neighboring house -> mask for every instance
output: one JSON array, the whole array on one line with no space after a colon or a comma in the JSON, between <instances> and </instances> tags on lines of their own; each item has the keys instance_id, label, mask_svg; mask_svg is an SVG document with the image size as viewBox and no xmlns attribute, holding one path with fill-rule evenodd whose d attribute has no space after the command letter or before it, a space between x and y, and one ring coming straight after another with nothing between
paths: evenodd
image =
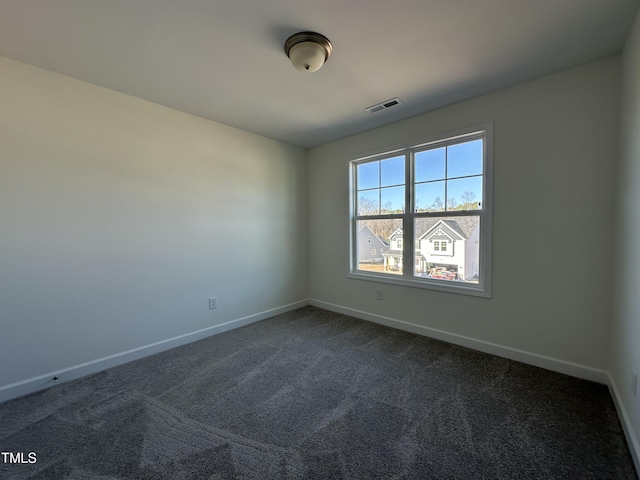
<instances>
[{"instance_id":1,"label":"neighboring house","mask_svg":"<svg viewBox=\"0 0 640 480\"><path fill-rule=\"evenodd\" d=\"M390 249L384 253L384 262L385 270L398 271L402 269L402 263L403 233L403 229L398 228L389 236L390 245Z\"/></svg>"},{"instance_id":2,"label":"neighboring house","mask_svg":"<svg viewBox=\"0 0 640 480\"><path fill-rule=\"evenodd\" d=\"M424 272L431 276L446 278L452 277L463 280L470 280L477 278L479 270L479 216L463 216L449 219L424 219L431 221L418 222L416 236L418 240L421 257L416 264L416 271Z\"/></svg>"},{"instance_id":3,"label":"neighboring house","mask_svg":"<svg viewBox=\"0 0 640 480\"><path fill-rule=\"evenodd\" d=\"M472 280L477 277L479 269L479 218L475 216L463 216L443 219L437 218L422 218L416 222L416 255L414 263L416 274L425 274L433 278ZM385 261L385 270L398 270L402 265L402 245L404 241L402 229L397 229L390 237L390 249L384 253Z\"/></svg>"},{"instance_id":4,"label":"neighboring house","mask_svg":"<svg viewBox=\"0 0 640 480\"><path fill-rule=\"evenodd\" d=\"M382 264L384 260L383 253L388 247L366 224L358 231L358 260L359 264L367 263L372 264Z\"/></svg>"}]
</instances>

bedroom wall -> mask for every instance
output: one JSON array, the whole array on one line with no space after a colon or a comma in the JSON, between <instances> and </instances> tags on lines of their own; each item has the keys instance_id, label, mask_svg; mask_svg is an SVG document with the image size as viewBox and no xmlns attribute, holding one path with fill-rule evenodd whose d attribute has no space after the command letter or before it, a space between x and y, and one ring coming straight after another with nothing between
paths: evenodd
<instances>
[{"instance_id":1,"label":"bedroom wall","mask_svg":"<svg viewBox=\"0 0 640 480\"><path fill-rule=\"evenodd\" d=\"M640 153L640 14L638 14L622 55L622 88L621 103L622 109L620 131L620 159L617 186L617 222L613 245L615 254L615 273L612 291L614 301L610 369L620 401L628 418L626 424L632 432L627 432L627 438L632 436L635 446L632 450L637 467L640 472L640 385L636 386L637 392L634 396L634 380L632 372L640 376L640 241Z\"/></svg>"},{"instance_id":2,"label":"bedroom wall","mask_svg":"<svg viewBox=\"0 0 640 480\"><path fill-rule=\"evenodd\" d=\"M307 300L306 154L305 150L0 57L0 341L0 390L8 385L232 321ZM218 296L218 309L208 310L209 296Z\"/></svg>"},{"instance_id":3,"label":"bedroom wall","mask_svg":"<svg viewBox=\"0 0 640 480\"><path fill-rule=\"evenodd\" d=\"M618 120L618 89L620 58L616 56L546 77L311 149L308 166L309 192L310 297L315 304L387 323L451 340L515 357L524 352L527 361L560 361L571 373L604 381L606 377L611 301L610 297L613 200ZM490 121L494 121L494 145L493 290L491 300L347 278L347 201L346 158L388 146ZM383 289L384 300L375 300L375 289Z\"/></svg>"}]
</instances>

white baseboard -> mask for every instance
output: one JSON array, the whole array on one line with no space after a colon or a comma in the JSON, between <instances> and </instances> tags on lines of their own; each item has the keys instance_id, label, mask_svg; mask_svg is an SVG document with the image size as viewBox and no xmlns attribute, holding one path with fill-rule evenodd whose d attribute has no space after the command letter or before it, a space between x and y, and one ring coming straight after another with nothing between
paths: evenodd
<instances>
[{"instance_id":1,"label":"white baseboard","mask_svg":"<svg viewBox=\"0 0 640 480\"><path fill-rule=\"evenodd\" d=\"M609 380L608 384L610 392L614 402L627 442L636 470L640 475L640 444L634 431L630 420L623 402L616 384L612 376L608 374Z\"/></svg>"},{"instance_id":2,"label":"white baseboard","mask_svg":"<svg viewBox=\"0 0 640 480\"><path fill-rule=\"evenodd\" d=\"M75 379L151 355L196 341L214 335L259 321L309 305L309 301L307 299L285 305L186 334L98 359L61 370L49 372L43 375L0 387L0 402L2 402L48 388L54 385ZM57 376L57 381L52 380Z\"/></svg>"},{"instance_id":3,"label":"white baseboard","mask_svg":"<svg viewBox=\"0 0 640 480\"><path fill-rule=\"evenodd\" d=\"M607 371L575 363L504 346L448 332L403 321L318 300L310 299L310 305L391 327L458 345L482 352L491 354L575 377L589 380L604 384L609 384L609 377Z\"/></svg>"}]
</instances>

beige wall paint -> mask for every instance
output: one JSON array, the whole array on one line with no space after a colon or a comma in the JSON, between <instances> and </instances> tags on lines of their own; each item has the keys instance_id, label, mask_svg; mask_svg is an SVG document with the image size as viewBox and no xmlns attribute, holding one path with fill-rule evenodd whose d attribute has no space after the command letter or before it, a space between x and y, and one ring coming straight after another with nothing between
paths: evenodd
<instances>
[{"instance_id":1,"label":"beige wall paint","mask_svg":"<svg viewBox=\"0 0 640 480\"><path fill-rule=\"evenodd\" d=\"M617 185L617 225L613 245L616 253L614 262L615 272L612 292L614 309L612 333L610 370L635 435L636 449L636 465L640 465L640 389L638 384L638 393L634 396L632 389L632 371L640 376L640 214L638 209L640 205L640 12L636 18L622 57L622 91L621 100L622 110L620 130L620 166Z\"/></svg>"},{"instance_id":2,"label":"beige wall paint","mask_svg":"<svg viewBox=\"0 0 640 480\"><path fill-rule=\"evenodd\" d=\"M301 300L307 299L306 151L288 145L0 57L0 341L0 386L73 366ZM218 296L218 310L208 311L209 296Z\"/></svg>"},{"instance_id":3,"label":"beige wall paint","mask_svg":"<svg viewBox=\"0 0 640 480\"><path fill-rule=\"evenodd\" d=\"M382 316L594 368L606 368L610 312L610 257L618 111L619 57L612 57L412 118L309 150L308 172L309 184L309 224L310 298ZM380 148L493 120L494 126L493 298L485 299L377 283L347 278L347 207L346 158ZM384 301L375 300L375 289L384 290Z\"/></svg>"}]
</instances>

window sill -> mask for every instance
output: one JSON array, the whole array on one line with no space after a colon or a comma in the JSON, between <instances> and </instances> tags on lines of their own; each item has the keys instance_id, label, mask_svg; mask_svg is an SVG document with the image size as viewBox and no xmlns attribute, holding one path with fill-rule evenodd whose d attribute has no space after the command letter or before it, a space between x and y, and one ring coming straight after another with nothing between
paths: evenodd
<instances>
[{"instance_id":1,"label":"window sill","mask_svg":"<svg viewBox=\"0 0 640 480\"><path fill-rule=\"evenodd\" d=\"M491 298L491 294L488 288L480 284L475 284L464 282L423 278L410 278L398 275L371 273L357 271L357 272L348 272L347 277L352 279L391 284L437 291L458 294L474 296L487 298Z\"/></svg>"}]
</instances>

